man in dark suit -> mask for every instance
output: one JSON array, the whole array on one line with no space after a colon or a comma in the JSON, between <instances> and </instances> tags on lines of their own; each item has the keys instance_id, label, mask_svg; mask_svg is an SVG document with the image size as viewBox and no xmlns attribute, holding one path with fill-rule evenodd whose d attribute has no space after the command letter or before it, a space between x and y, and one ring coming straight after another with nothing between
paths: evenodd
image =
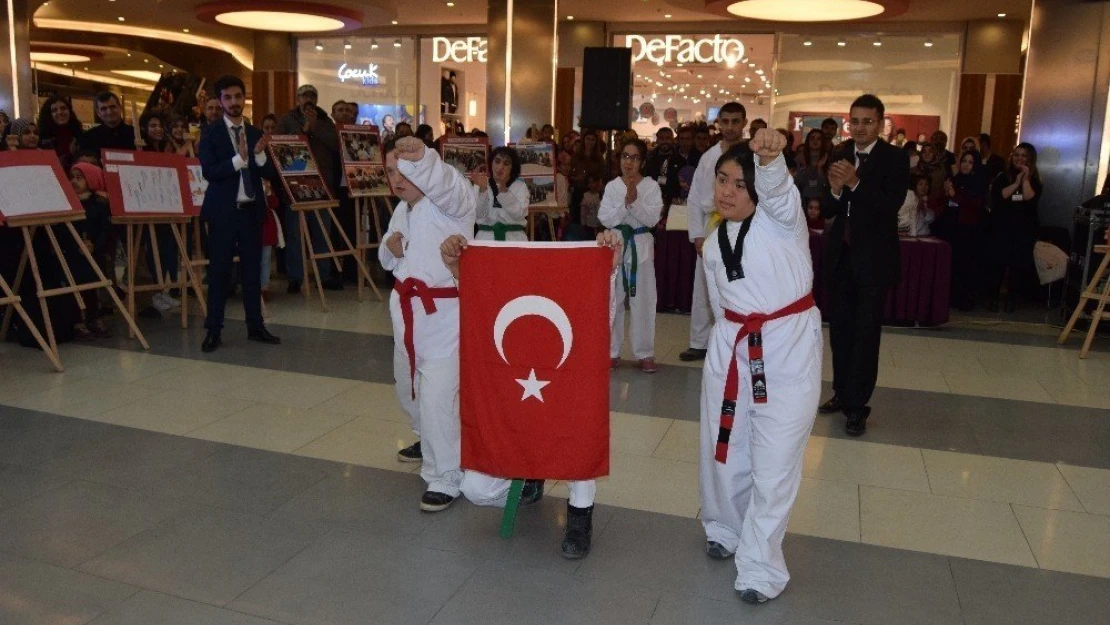
<instances>
[{"instance_id":1,"label":"man in dark suit","mask_svg":"<svg viewBox=\"0 0 1110 625\"><path fill-rule=\"evenodd\" d=\"M844 412L846 418L846 432L852 436L863 435L870 410L868 404L877 380L882 318L888 289L899 281L901 272L897 220L909 183L909 164L907 155L900 149L878 140L885 112L883 102L873 95L867 94L856 99L850 110L849 128L852 138L837 147L829 173L829 189L822 206L822 217L836 219L826 233L824 265L828 299L833 366L833 397L819 407L822 413Z\"/></svg>"},{"instance_id":2,"label":"man in dark suit","mask_svg":"<svg viewBox=\"0 0 1110 625\"><path fill-rule=\"evenodd\" d=\"M224 76L215 83L215 90L223 111L223 117L211 124L201 139L198 150L204 176L208 183L202 207L202 218L209 223L208 250L210 264L208 270L208 315L206 321L207 335L202 345L202 351L208 353L220 347L227 293L233 257L238 253L240 258L244 305L249 339L275 345L281 341L265 328L261 311L261 234L263 217L267 209L263 191L262 176L273 177L276 173L266 154L269 137L243 119L245 88L241 80L233 76Z\"/></svg>"}]
</instances>

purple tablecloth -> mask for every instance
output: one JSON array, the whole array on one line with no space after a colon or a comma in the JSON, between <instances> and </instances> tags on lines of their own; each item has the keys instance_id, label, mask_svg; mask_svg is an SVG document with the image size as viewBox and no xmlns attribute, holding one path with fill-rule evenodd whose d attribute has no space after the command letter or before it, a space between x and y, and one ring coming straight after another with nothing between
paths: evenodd
<instances>
[{"instance_id":1,"label":"purple tablecloth","mask_svg":"<svg viewBox=\"0 0 1110 625\"><path fill-rule=\"evenodd\" d=\"M693 281L697 257L695 248L688 238L688 231L655 232L655 267L657 282L658 297L657 310L667 312L678 311L689 314L691 308Z\"/></svg>"},{"instance_id":2,"label":"purple tablecloth","mask_svg":"<svg viewBox=\"0 0 1110 625\"><path fill-rule=\"evenodd\" d=\"M936 325L946 323L949 319L950 286L951 280L951 245L941 240L929 237L916 239L900 239L902 274L901 282L889 293L885 311L885 322L914 323L924 325ZM825 305L825 294L822 276L823 253L825 240L821 233L810 231L810 247L813 258L815 276L814 293L818 306L824 313Z\"/></svg>"}]
</instances>

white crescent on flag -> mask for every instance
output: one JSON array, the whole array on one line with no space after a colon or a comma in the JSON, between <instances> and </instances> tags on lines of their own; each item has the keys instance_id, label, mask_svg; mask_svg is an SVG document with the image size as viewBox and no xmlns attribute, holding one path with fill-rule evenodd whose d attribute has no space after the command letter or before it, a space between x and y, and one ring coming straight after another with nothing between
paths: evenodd
<instances>
[{"instance_id":1,"label":"white crescent on flag","mask_svg":"<svg viewBox=\"0 0 1110 625\"><path fill-rule=\"evenodd\" d=\"M530 295L516 298L505 304L499 312L494 323L494 337L495 345L501 357L506 364L510 364L506 356L503 345L504 336L509 326L516 320L526 316L537 316L545 318L553 324L559 332L563 347L562 356L556 368L560 367L566 362L573 345L573 329L565 310L551 299L539 296ZM536 379L535 369L532 369L529 378L515 380L523 387L524 391L521 402L532 396L543 403L542 388L551 383Z\"/></svg>"}]
</instances>

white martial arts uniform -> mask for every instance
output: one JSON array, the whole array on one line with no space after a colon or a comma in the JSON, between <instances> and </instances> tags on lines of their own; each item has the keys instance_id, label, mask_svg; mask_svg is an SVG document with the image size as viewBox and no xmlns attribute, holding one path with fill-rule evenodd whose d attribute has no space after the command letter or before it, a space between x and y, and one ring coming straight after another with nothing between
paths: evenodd
<instances>
[{"instance_id":1,"label":"white martial arts uniform","mask_svg":"<svg viewBox=\"0 0 1110 625\"><path fill-rule=\"evenodd\" d=\"M654 357L655 320L658 295L656 285L654 257L654 238L650 232L644 231L633 236L637 256L635 296L628 297L631 316L631 344L634 357L638 360ZM630 226L633 230L652 229L662 218L663 202L658 182L650 178L642 178L636 187L637 199L630 205L626 205L627 188L622 178L618 177L607 184L602 199L598 216L600 222L607 228L614 229L621 225ZM622 277L622 287L614 292L615 301L611 338L611 358L619 358L624 340L624 300L629 294L624 291ZM632 246L626 238L622 262L623 269L630 282L632 277Z\"/></svg>"},{"instance_id":2,"label":"white martial arts uniform","mask_svg":"<svg viewBox=\"0 0 1110 625\"><path fill-rule=\"evenodd\" d=\"M394 369L397 396L403 409L410 416L414 433L420 438L423 457L421 475L431 491L457 497L462 476L460 467L459 376L459 303L457 297L437 297L428 301L436 308L430 315L418 294L424 289L455 289L455 281L440 256L440 245L451 235L460 234L470 239L473 235L477 192L471 183L454 168L443 163L434 149L426 149L420 162L398 160L398 170L426 195L412 207L402 201L397 207L382 240L388 240L396 231L403 234L404 256L396 259L384 244L379 249L379 259L385 269L393 272L397 285L390 298L390 309L395 340ZM415 370L413 374L405 341L404 299L397 290L408 284L417 290L411 300Z\"/></svg>"},{"instance_id":3,"label":"white martial arts uniform","mask_svg":"<svg viewBox=\"0 0 1110 625\"><path fill-rule=\"evenodd\" d=\"M691 242L706 236L706 230L710 215L714 209L714 194L715 166L722 153L722 144L719 142L712 146L701 156L693 178L687 200L689 213L688 224L689 238ZM696 261L691 307L690 330L690 348L706 350L713 321L708 295L703 259L700 255Z\"/></svg>"},{"instance_id":4,"label":"white martial arts uniform","mask_svg":"<svg viewBox=\"0 0 1110 625\"><path fill-rule=\"evenodd\" d=\"M500 190L497 199L498 206L494 206L494 197L489 186L485 192L478 192L476 221L479 226L493 226L498 223L506 225L518 226L522 228L526 227L530 197L528 188L525 182L518 179L511 184L507 189ZM528 241L525 230L505 232L505 241ZM480 229L474 239L479 240L495 240L495 232Z\"/></svg>"},{"instance_id":5,"label":"white martial arts uniform","mask_svg":"<svg viewBox=\"0 0 1110 625\"><path fill-rule=\"evenodd\" d=\"M728 281L716 229L706 237L703 255L715 320L703 375L700 460L702 517L707 539L736 552L736 590L753 589L772 599L783 591L789 578L781 546L802 475L803 454L815 416L821 388L822 344L820 314L816 308L767 322L762 331L767 403L754 402L747 337L735 347L739 379L734 423L727 447L727 463L715 460L728 369L741 324L725 319L725 310L743 315L776 313L812 293L813 275L806 221L797 190L780 155L771 165L756 168L755 186L759 199L743 248L742 265L745 278ZM733 247L741 227L740 222L723 222Z\"/></svg>"}]
</instances>

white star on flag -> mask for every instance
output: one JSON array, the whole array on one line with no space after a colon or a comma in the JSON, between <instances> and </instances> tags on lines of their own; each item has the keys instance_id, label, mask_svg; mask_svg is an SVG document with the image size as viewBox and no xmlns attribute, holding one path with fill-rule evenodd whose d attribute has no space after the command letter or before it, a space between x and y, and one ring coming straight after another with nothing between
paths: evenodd
<instances>
[{"instance_id":1,"label":"white star on flag","mask_svg":"<svg viewBox=\"0 0 1110 625\"><path fill-rule=\"evenodd\" d=\"M548 381L542 381L537 379L535 370L531 369L529 379L515 379L523 387L524 391L521 401L522 402L530 397L534 397L543 402L544 400L541 392L543 388L551 383Z\"/></svg>"}]
</instances>

